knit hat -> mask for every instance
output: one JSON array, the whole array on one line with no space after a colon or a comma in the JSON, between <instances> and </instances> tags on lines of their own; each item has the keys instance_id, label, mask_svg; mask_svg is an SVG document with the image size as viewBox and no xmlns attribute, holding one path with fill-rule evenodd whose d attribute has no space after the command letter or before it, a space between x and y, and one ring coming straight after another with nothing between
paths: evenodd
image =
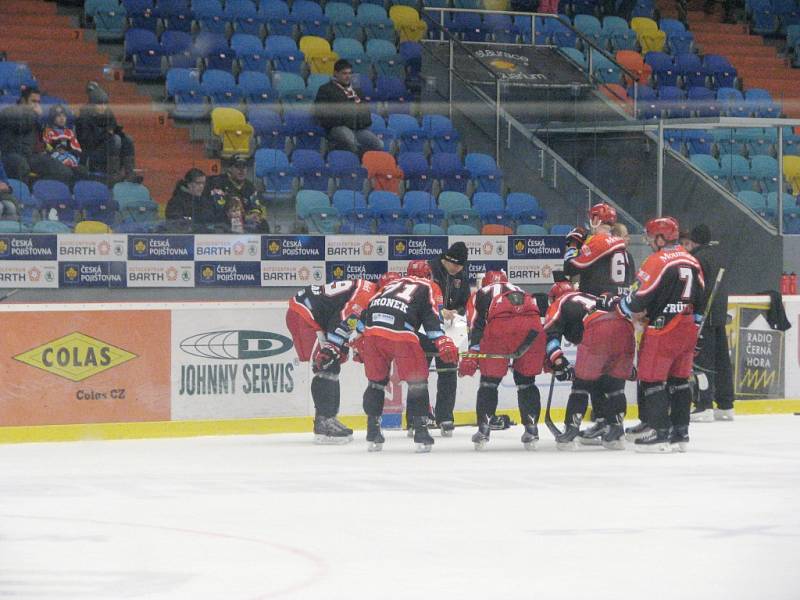
<instances>
[{"instance_id":1,"label":"knit hat","mask_svg":"<svg viewBox=\"0 0 800 600\"><path fill-rule=\"evenodd\" d=\"M109 97L106 91L95 81L89 81L86 88L89 104L108 104L109 100Z\"/></svg>"},{"instance_id":2,"label":"knit hat","mask_svg":"<svg viewBox=\"0 0 800 600\"><path fill-rule=\"evenodd\" d=\"M459 241L451 245L442 258L454 264L462 266L466 264L468 257L468 250L465 243Z\"/></svg>"},{"instance_id":3,"label":"knit hat","mask_svg":"<svg viewBox=\"0 0 800 600\"><path fill-rule=\"evenodd\" d=\"M693 228L690 234L690 239L694 242L700 245L708 245L711 241L711 232L709 227L704 224L700 224Z\"/></svg>"}]
</instances>

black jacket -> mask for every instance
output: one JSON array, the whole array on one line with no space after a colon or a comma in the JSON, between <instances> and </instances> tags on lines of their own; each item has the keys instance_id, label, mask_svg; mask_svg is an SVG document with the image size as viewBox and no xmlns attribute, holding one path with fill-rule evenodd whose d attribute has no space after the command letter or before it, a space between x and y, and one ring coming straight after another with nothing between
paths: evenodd
<instances>
[{"instance_id":1,"label":"black jacket","mask_svg":"<svg viewBox=\"0 0 800 600\"><path fill-rule=\"evenodd\" d=\"M354 90L361 102L348 98L343 88L333 80L319 87L314 104L314 115L320 126L327 130L340 126L345 126L355 131L368 128L371 124L371 114L367 103L363 99L359 89Z\"/></svg>"},{"instance_id":2,"label":"black jacket","mask_svg":"<svg viewBox=\"0 0 800 600\"><path fill-rule=\"evenodd\" d=\"M86 162L90 154L97 151L105 151L108 139L112 135L121 133L121 128L117 122L113 113L110 109L100 112L94 106L90 105L82 109L76 121L76 134L83 149L82 162Z\"/></svg>"},{"instance_id":3,"label":"black jacket","mask_svg":"<svg viewBox=\"0 0 800 600\"><path fill-rule=\"evenodd\" d=\"M38 116L30 107L23 105L13 105L0 111L0 150L4 154L19 154L28 159L36 152L36 148L41 138L40 133Z\"/></svg>"},{"instance_id":4,"label":"black jacket","mask_svg":"<svg viewBox=\"0 0 800 600\"><path fill-rule=\"evenodd\" d=\"M269 233L269 228L266 218L266 207L251 181L245 180L240 186L234 183L226 172L225 173L208 178L204 194L195 218L196 224L230 226L230 218L228 214L229 205L235 199L240 200L245 213L245 231L252 233ZM254 213L257 213L263 218L258 226L247 218Z\"/></svg>"},{"instance_id":5,"label":"black jacket","mask_svg":"<svg viewBox=\"0 0 800 600\"><path fill-rule=\"evenodd\" d=\"M450 275L441 263L441 256L429 261L434 281L438 284L442 291L444 303L443 308L451 310L455 310L458 314L464 315L466 311L466 307L470 294L467 264L461 272L454 276Z\"/></svg>"},{"instance_id":6,"label":"black jacket","mask_svg":"<svg viewBox=\"0 0 800 600\"><path fill-rule=\"evenodd\" d=\"M699 261L703 270L703 275L705 283L705 295L706 303L712 292L719 269L724 266L721 255L721 249L717 242L712 244L699 246L691 252ZM724 326L727 322L727 315L728 295L725 275L722 280L717 290L707 321L707 326Z\"/></svg>"}]
</instances>

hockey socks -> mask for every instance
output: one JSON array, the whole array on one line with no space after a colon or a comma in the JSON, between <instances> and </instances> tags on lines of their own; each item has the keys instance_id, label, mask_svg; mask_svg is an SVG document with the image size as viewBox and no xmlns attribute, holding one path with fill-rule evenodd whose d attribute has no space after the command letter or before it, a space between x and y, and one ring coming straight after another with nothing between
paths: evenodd
<instances>
[{"instance_id":1,"label":"hockey socks","mask_svg":"<svg viewBox=\"0 0 800 600\"><path fill-rule=\"evenodd\" d=\"M311 393L316 415L323 417L334 417L339 413L340 397L340 387L338 379L339 374L329 371L323 371L314 375L311 382Z\"/></svg>"},{"instance_id":2,"label":"hockey socks","mask_svg":"<svg viewBox=\"0 0 800 600\"><path fill-rule=\"evenodd\" d=\"M517 386L517 399L521 422L524 424L532 423L533 425L537 424L541 413L541 402L540 393L536 385L534 376L525 376L514 371L514 380Z\"/></svg>"}]
</instances>

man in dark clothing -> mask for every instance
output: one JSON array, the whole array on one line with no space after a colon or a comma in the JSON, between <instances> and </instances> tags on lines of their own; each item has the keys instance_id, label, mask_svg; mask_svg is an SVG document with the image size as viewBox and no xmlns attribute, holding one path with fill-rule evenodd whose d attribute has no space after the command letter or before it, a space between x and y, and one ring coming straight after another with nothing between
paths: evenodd
<instances>
[{"instance_id":1,"label":"man in dark clothing","mask_svg":"<svg viewBox=\"0 0 800 600\"><path fill-rule=\"evenodd\" d=\"M698 378L698 389L696 395L696 406L691 415L692 422L709 422L715 420L733 420L734 412L733 377L726 332L728 295L724 278L718 287L717 292L698 342L699 353L695 360L695 371ZM702 224L697 226L683 239L686 249L697 258L703 268L707 301L714 286L719 269L722 265L719 243L711 240L711 231L707 225ZM712 408L715 400L717 408Z\"/></svg>"},{"instance_id":2,"label":"man in dark clothing","mask_svg":"<svg viewBox=\"0 0 800 600\"><path fill-rule=\"evenodd\" d=\"M442 318L446 322L452 322L456 315L465 315L470 293L467 271L468 250L464 242L456 242L440 256L429 261L433 280L441 289L443 296ZM457 372L453 370L438 372L436 401L434 414L436 423L440 426L442 435L447 437L452 434L454 423L453 409L455 405L457 386ZM437 355L436 368L441 369L453 366L445 363ZM435 353L436 349L430 344L422 343L426 353Z\"/></svg>"},{"instance_id":3,"label":"man in dark clothing","mask_svg":"<svg viewBox=\"0 0 800 600\"><path fill-rule=\"evenodd\" d=\"M208 178L204 195L205 199L198 208L195 218L196 225L202 226L210 226L234 233L269 233L269 225L267 221L266 207L252 182L247 178L248 158L243 155L235 155L231 160L225 173Z\"/></svg>"},{"instance_id":4,"label":"man in dark clothing","mask_svg":"<svg viewBox=\"0 0 800 600\"><path fill-rule=\"evenodd\" d=\"M69 168L46 154L44 150L39 120L42 114L41 99L39 91L32 88L24 88L17 104L0 111L0 147L4 167L9 177L25 181L29 181L29 174L34 173L38 178L59 180L69 184L72 180L72 174Z\"/></svg>"},{"instance_id":5,"label":"man in dark clothing","mask_svg":"<svg viewBox=\"0 0 800 600\"><path fill-rule=\"evenodd\" d=\"M359 155L370 150L383 150L383 143L369 128L371 124L371 116L369 107L362 97L360 91L352 86L352 66L345 58L335 62L332 80L319 88L315 99L314 114L317 121L326 131L326 136L334 148L349 151Z\"/></svg>"},{"instance_id":6,"label":"man in dark clothing","mask_svg":"<svg viewBox=\"0 0 800 600\"><path fill-rule=\"evenodd\" d=\"M107 174L111 182L132 178L134 174L135 152L133 142L123 131L110 108L108 94L95 82L88 82L87 87L88 105L82 108L76 122L76 134L83 150L81 161L89 170Z\"/></svg>"}]
</instances>

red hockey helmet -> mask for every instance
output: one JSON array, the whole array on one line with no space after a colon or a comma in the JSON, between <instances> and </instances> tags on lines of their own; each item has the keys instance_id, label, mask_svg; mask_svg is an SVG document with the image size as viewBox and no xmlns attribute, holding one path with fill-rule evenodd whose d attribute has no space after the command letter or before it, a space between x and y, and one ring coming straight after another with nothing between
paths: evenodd
<instances>
[{"instance_id":1,"label":"red hockey helmet","mask_svg":"<svg viewBox=\"0 0 800 600\"><path fill-rule=\"evenodd\" d=\"M399 272L389 271L380 276L378 283L378 287L382 289L387 285L393 281L402 278Z\"/></svg>"},{"instance_id":2,"label":"red hockey helmet","mask_svg":"<svg viewBox=\"0 0 800 600\"><path fill-rule=\"evenodd\" d=\"M611 225L615 224L617 220L617 214L615 209L607 203L598 203L591 207L588 214L590 223L593 223L599 220L601 223Z\"/></svg>"},{"instance_id":3,"label":"red hockey helmet","mask_svg":"<svg viewBox=\"0 0 800 600\"><path fill-rule=\"evenodd\" d=\"M432 272L430 266L426 260L413 260L408 263L407 272L408 276L419 277L425 279L432 279Z\"/></svg>"},{"instance_id":4,"label":"red hockey helmet","mask_svg":"<svg viewBox=\"0 0 800 600\"><path fill-rule=\"evenodd\" d=\"M559 298L565 294L575 291L571 283L567 281L559 281L554 284L551 288L548 293L548 300L551 305Z\"/></svg>"},{"instance_id":5,"label":"red hockey helmet","mask_svg":"<svg viewBox=\"0 0 800 600\"><path fill-rule=\"evenodd\" d=\"M501 271L487 271L484 275L481 281L480 287L485 287L485 286L497 283L508 283L508 277L504 271L500 270Z\"/></svg>"},{"instance_id":6,"label":"red hockey helmet","mask_svg":"<svg viewBox=\"0 0 800 600\"><path fill-rule=\"evenodd\" d=\"M645 226L646 235L653 239L660 235L667 241L676 241L679 237L679 223L674 217L662 217L658 218L650 219Z\"/></svg>"}]
</instances>

